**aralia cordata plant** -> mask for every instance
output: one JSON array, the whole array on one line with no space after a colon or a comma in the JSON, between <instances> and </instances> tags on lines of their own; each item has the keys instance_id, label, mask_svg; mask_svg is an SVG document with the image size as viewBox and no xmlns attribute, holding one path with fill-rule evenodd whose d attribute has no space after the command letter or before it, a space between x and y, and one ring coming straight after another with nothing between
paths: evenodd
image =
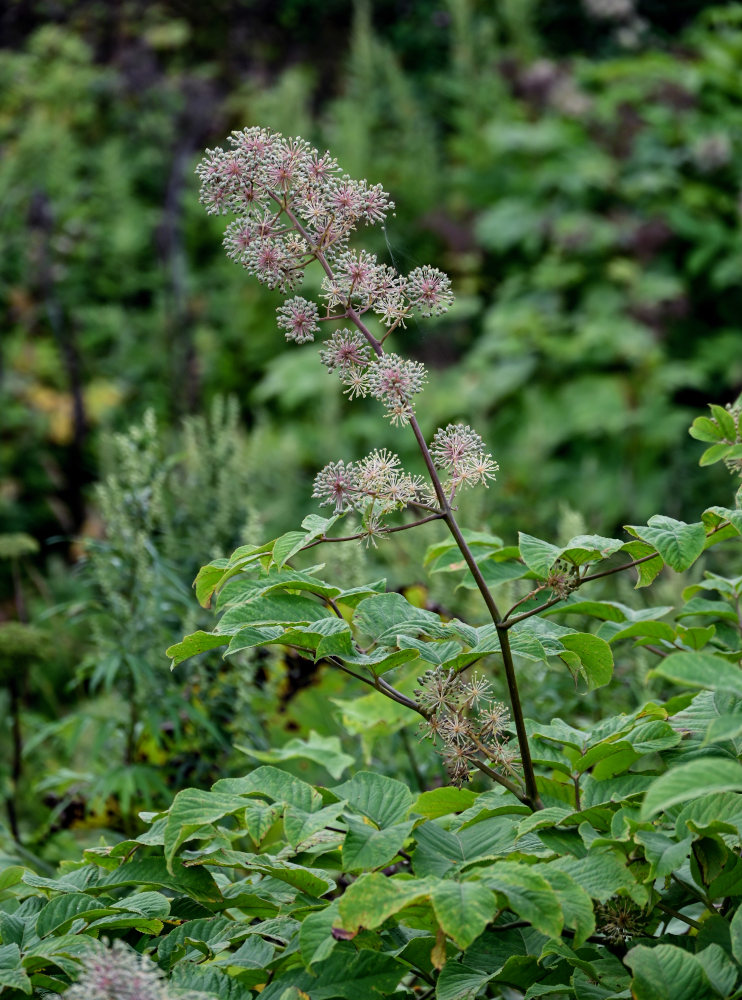
<instances>
[{"instance_id":1,"label":"aralia cordata plant","mask_svg":"<svg viewBox=\"0 0 742 1000\"><path fill-rule=\"evenodd\" d=\"M312 341L324 323L351 324L331 332L320 351L320 361L339 378L349 398L370 396L380 401L392 425L411 428L428 472L428 482L401 469L398 456L376 450L358 462L330 462L315 478L313 496L339 513L354 511L362 520L358 538L367 542L435 520L444 520L477 584L498 632L517 738L518 754L508 753L505 765L516 781L493 770L473 733L451 735L451 726L433 724L452 777L459 783L474 764L536 808L539 803L507 628L456 518L456 496L461 489L493 481L498 467L478 433L462 423L438 429L429 446L416 418L414 399L428 379L424 364L385 350L386 340L412 317L442 316L454 301L449 277L438 269L424 264L404 276L369 252L351 248L350 240L357 228L382 222L395 205L382 187L348 177L328 152L321 153L300 138L287 138L266 128L252 127L231 134L227 148L210 149L196 170L201 182L200 200L209 214L233 214L223 239L227 254L268 287L289 295L277 311L278 325L288 340L301 344ZM292 293L301 286L307 267L316 261L324 271L319 304ZM415 521L390 527L386 516L397 511L412 511ZM364 318L374 314L386 329L381 337L375 336ZM429 718L432 713L410 699L410 705ZM522 770L522 781L514 770L515 762ZM498 760L506 756L500 747Z\"/></svg>"},{"instance_id":2,"label":"aralia cordata plant","mask_svg":"<svg viewBox=\"0 0 742 1000\"><path fill-rule=\"evenodd\" d=\"M221 622L216 633L200 633L171 648L173 666L194 653L229 643L231 652L257 643L286 642L330 663L423 717L423 733L439 744L452 781L461 785L477 767L533 811L542 808L514 664L514 646L528 659L528 642L542 651L535 658L557 655L592 688L608 682L614 664L608 643L598 635L553 626L543 616L585 584L636 567L639 587L649 585L665 563L677 572L687 569L720 532L736 531L736 513L711 507L696 526L658 516L645 526L628 526L631 541L582 534L561 548L521 532L514 577L535 579L535 586L502 613L456 516L459 491L492 481L498 468L477 432L463 423L439 428L428 444L416 417L415 400L428 378L423 364L385 349L388 337L404 328L408 318L442 315L454 301L448 276L427 265L403 275L368 252L351 247L351 237L361 227L381 222L394 205L381 187L347 177L329 153L322 154L304 141L257 127L233 133L227 149L209 150L197 170L202 182L201 199L208 212L235 215L224 236L227 253L261 281L288 297L278 309L278 324L289 341L311 343L325 324L334 324L319 351L321 361L340 381L349 398L370 396L380 401L392 426L411 428L427 472L427 480L404 471L397 455L378 448L361 460L330 462L315 478L313 496L335 513L327 522L313 514L307 534L293 532L266 546L242 546L227 564L204 567L195 584L199 600L207 605L228 579L262 557L280 570L293 555L327 542L371 541L433 521L444 521L493 623L476 630L459 622L436 623L396 622L390 603L391 640L383 644L384 628L368 650L360 647L333 598L315 590L338 617L334 624L296 622L285 629L277 620L262 631L243 616ZM429 626L437 639L461 639L468 651L421 673L414 699L392 686L382 674L405 657ZM740 422L737 409L712 406L713 421L703 418L692 433L714 443L702 463L724 459L737 472ZM510 703L509 709L481 695L469 702L461 672L490 653L501 657ZM324 273L318 303L295 294L310 264L318 264ZM328 535L326 528L349 512L360 519L360 530L344 536ZM362 601L353 622L367 632L378 624L368 621ZM630 559L593 573L592 567L621 552ZM398 641L402 629L411 628L412 646L401 647ZM366 320L374 314L385 331L376 337ZM390 514L410 512L414 520L391 524ZM250 624L254 639L238 634ZM400 659L388 652L397 642Z\"/></svg>"}]
</instances>

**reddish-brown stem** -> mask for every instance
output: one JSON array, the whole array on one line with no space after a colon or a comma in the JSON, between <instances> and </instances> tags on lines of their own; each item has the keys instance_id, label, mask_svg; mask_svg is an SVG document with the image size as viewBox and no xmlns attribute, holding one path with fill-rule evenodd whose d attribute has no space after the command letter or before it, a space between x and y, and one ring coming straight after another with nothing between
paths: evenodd
<instances>
[{"instance_id":1,"label":"reddish-brown stem","mask_svg":"<svg viewBox=\"0 0 742 1000\"><path fill-rule=\"evenodd\" d=\"M388 534L408 530L429 522L443 519L444 515L440 513L435 513L416 521L401 525L389 527L385 527L378 529L378 534ZM302 547L301 551L305 551L323 543L347 542L348 541L361 540L367 536L367 533L361 532L352 535L329 537L324 535Z\"/></svg>"}]
</instances>

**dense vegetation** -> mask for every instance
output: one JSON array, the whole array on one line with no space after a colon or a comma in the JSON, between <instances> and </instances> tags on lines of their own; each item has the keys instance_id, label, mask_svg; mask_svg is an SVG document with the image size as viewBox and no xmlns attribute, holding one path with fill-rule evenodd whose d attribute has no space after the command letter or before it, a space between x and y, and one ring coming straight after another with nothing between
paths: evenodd
<instances>
[{"instance_id":1,"label":"dense vegetation","mask_svg":"<svg viewBox=\"0 0 742 1000\"><path fill-rule=\"evenodd\" d=\"M301 41L323 22L319 7L285 2L271 12L224 9L234 30L184 11L124 5L113 23L93 4L77 4L51 25L33 3L13 7L0 60L0 171L6 191L0 283L9 318L0 347L0 513L0 703L6 723L0 734L0 993L12 998L43 990L79 997L388 997L698 1000L742 996L740 685L740 493L729 499L741 460L739 319L742 7L611 2L519 4L412 4L411 20L376 28L386 5L340 5L330 31L343 58L318 56ZM367 176L365 222L383 220L382 181L398 208L354 244L380 258L345 256L346 233L321 214L288 246L307 274L300 299L291 266L258 260L238 226L226 247L268 286L266 290L220 253L222 220L204 217L192 172L202 149L245 120L302 134L332 149L351 176ZM356 329L326 338L316 359L316 297ZM287 183L275 189L282 212L314 203ZM315 476L314 496L336 510L305 515ZM208 201L218 155L200 170ZM116 983L101 986L105 968L118 968Z\"/></svg>"}]
</instances>

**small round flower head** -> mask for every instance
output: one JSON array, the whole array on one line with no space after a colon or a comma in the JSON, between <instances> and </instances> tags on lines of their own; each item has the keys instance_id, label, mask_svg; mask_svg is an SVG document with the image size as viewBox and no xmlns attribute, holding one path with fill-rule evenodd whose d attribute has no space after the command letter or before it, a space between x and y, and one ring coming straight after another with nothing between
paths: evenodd
<instances>
[{"instance_id":1,"label":"small round flower head","mask_svg":"<svg viewBox=\"0 0 742 1000\"><path fill-rule=\"evenodd\" d=\"M316 475L312 497L322 500L320 506L334 505L335 511L339 513L354 507L354 501L357 489L357 474L353 463L346 463L340 461L336 463L329 463Z\"/></svg>"},{"instance_id":2,"label":"small round flower head","mask_svg":"<svg viewBox=\"0 0 742 1000\"><path fill-rule=\"evenodd\" d=\"M301 271L295 266L295 259L289 253L281 240L271 238L261 239L255 238L250 244L245 251L242 258L243 265L254 273L258 280L269 288L286 291L294 287L301 279Z\"/></svg>"},{"instance_id":3,"label":"small round flower head","mask_svg":"<svg viewBox=\"0 0 742 1000\"><path fill-rule=\"evenodd\" d=\"M461 787L470 781L470 773L471 767L470 763L471 757L470 753L464 745L448 745L442 754L448 775L451 782L454 786Z\"/></svg>"},{"instance_id":4,"label":"small round flower head","mask_svg":"<svg viewBox=\"0 0 742 1000\"><path fill-rule=\"evenodd\" d=\"M299 296L285 300L285 304L277 309L278 320L277 325L285 331L286 339L301 344L306 342L313 341L315 332L319 329L318 321L318 310L316 304Z\"/></svg>"},{"instance_id":5,"label":"small round flower head","mask_svg":"<svg viewBox=\"0 0 742 1000\"><path fill-rule=\"evenodd\" d=\"M411 400L414 395L420 392L427 378L426 370L422 363L404 359L395 354L386 354L379 358L367 371L368 392L374 397L382 401L387 408L387 414L394 423L406 424L413 411Z\"/></svg>"},{"instance_id":6,"label":"small round flower head","mask_svg":"<svg viewBox=\"0 0 742 1000\"><path fill-rule=\"evenodd\" d=\"M450 474L451 484L455 488L462 486L472 486L480 482L487 486L487 479L494 479L498 467L490 455L484 452L482 438L466 424L450 424L445 428L437 431L430 446L430 452L436 467L444 470Z\"/></svg>"},{"instance_id":7,"label":"small round flower head","mask_svg":"<svg viewBox=\"0 0 742 1000\"><path fill-rule=\"evenodd\" d=\"M472 726L470 721L462 713L456 712L455 713L445 714L441 717L440 724L440 734L443 740L450 745L466 745L470 743L472 732Z\"/></svg>"},{"instance_id":8,"label":"small round flower head","mask_svg":"<svg viewBox=\"0 0 742 1000\"><path fill-rule=\"evenodd\" d=\"M357 466L360 486L366 493L373 493L383 489L390 476L399 474L401 466L399 457L386 449L376 449L359 462Z\"/></svg>"},{"instance_id":9,"label":"small round flower head","mask_svg":"<svg viewBox=\"0 0 742 1000\"><path fill-rule=\"evenodd\" d=\"M351 400L356 397L365 398L369 390L366 370L356 366L349 366L340 370L340 376L341 382L347 387L344 391Z\"/></svg>"},{"instance_id":10,"label":"small round flower head","mask_svg":"<svg viewBox=\"0 0 742 1000\"><path fill-rule=\"evenodd\" d=\"M464 705L468 708L478 708L481 703L487 701L491 695L491 682L483 675L474 670L464 687Z\"/></svg>"},{"instance_id":11,"label":"small round flower head","mask_svg":"<svg viewBox=\"0 0 742 1000\"><path fill-rule=\"evenodd\" d=\"M360 333L346 329L333 332L331 337L319 351L320 361L331 371L338 370L344 372L351 368L361 369L366 367L370 360L370 348Z\"/></svg>"},{"instance_id":12,"label":"small round flower head","mask_svg":"<svg viewBox=\"0 0 742 1000\"><path fill-rule=\"evenodd\" d=\"M479 713L479 721L481 728L482 735L491 738L500 738L510 724L510 714L505 704L496 701L490 703Z\"/></svg>"},{"instance_id":13,"label":"small round flower head","mask_svg":"<svg viewBox=\"0 0 742 1000\"><path fill-rule=\"evenodd\" d=\"M255 231L252 225L244 220L235 220L229 224L225 232L223 243L227 253L227 257L240 263L244 262L246 252L255 238Z\"/></svg>"},{"instance_id":14,"label":"small round flower head","mask_svg":"<svg viewBox=\"0 0 742 1000\"><path fill-rule=\"evenodd\" d=\"M449 309L454 300L450 280L446 274L436 268L426 265L415 269L407 277L407 296L414 307L425 317L443 314Z\"/></svg>"},{"instance_id":15,"label":"small round flower head","mask_svg":"<svg viewBox=\"0 0 742 1000\"><path fill-rule=\"evenodd\" d=\"M445 712L458 712L460 706L463 687L460 676L454 671L438 667L429 669L417 680L420 686L415 692L417 702L420 707L434 714Z\"/></svg>"},{"instance_id":16,"label":"small round flower head","mask_svg":"<svg viewBox=\"0 0 742 1000\"><path fill-rule=\"evenodd\" d=\"M70 1000L170 1000L172 995L169 991L167 982L158 966L145 956L138 953L119 940L104 952L84 956L81 976L63 995Z\"/></svg>"}]
</instances>

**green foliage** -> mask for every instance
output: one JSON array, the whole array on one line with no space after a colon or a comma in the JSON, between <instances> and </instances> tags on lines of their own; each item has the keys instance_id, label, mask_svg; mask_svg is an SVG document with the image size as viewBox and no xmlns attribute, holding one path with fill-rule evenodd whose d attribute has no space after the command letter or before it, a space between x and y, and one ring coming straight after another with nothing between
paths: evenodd
<instances>
[{"instance_id":1,"label":"green foliage","mask_svg":"<svg viewBox=\"0 0 742 1000\"><path fill-rule=\"evenodd\" d=\"M494 535L484 502L463 508L479 531L459 531L451 500L433 515L451 529L452 541L432 532L393 555L336 556L349 516L299 516L303 468L318 465L335 442L346 404L307 365L308 348L289 358L272 358L268 301L213 255L214 233L180 196L199 131L175 66L191 39L188 22L147 21L146 44L173 57L139 90L120 68L101 67L73 32L44 27L19 52L0 52L0 76L14 82L0 102L8 226L0 285L12 307L2 399L20 449L0 500L54 492L55 465L84 457L90 425L120 419L139 399L171 414L209 390L250 386L243 399L260 410L250 443L241 436L236 404L217 402L208 419L188 418L173 448L151 412L127 434L104 438L106 476L94 498L106 532L87 544L79 594L51 612L80 630L79 705L39 709L59 670L46 630L15 621L0 626L0 692L17 754L2 776L11 834L0 833L0 991L11 1000L37 993L63 994L111 938L153 957L172 992L229 1000L566 997L572 1000L737 1000L742 991L742 760L740 499L693 514L710 489L687 475L676 437L689 402L737 383L737 307L740 14L734 5L698 18L671 53L656 40L662 17L638 29L639 50L621 56L619 27L584 47L609 58L531 62L550 43L539 35L557 5L503 3L496 13L460 0L450 4L450 49L433 47L403 71L394 35L374 33L372 6L357 4L345 85L321 102L316 124L352 171L373 162L404 207L384 238L393 254L444 253L465 295L424 347L409 329L413 351L452 362L427 397L421 421L482 418L507 474ZM229 108L312 128L311 73L291 65L259 95L251 82ZM742 469L739 402L695 419L690 434L707 446L698 465ZM35 542L18 530L50 525L48 513L15 507L6 546L10 561L34 554ZM49 836L75 804L102 838L81 837L83 853ZM348 447L390 444L393 430L371 431L363 404L342 425ZM36 832L13 821L16 804L52 794L56 815ZM81 523L81 505L66 495L63 523ZM27 770L42 778L18 780L22 731ZM559 541L545 538L564 498ZM272 499L258 521L245 498ZM209 557L195 579L196 609L183 582ZM150 266L157 237L163 266ZM447 73L429 70L433 52Z\"/></svg>"}]
</instances>

